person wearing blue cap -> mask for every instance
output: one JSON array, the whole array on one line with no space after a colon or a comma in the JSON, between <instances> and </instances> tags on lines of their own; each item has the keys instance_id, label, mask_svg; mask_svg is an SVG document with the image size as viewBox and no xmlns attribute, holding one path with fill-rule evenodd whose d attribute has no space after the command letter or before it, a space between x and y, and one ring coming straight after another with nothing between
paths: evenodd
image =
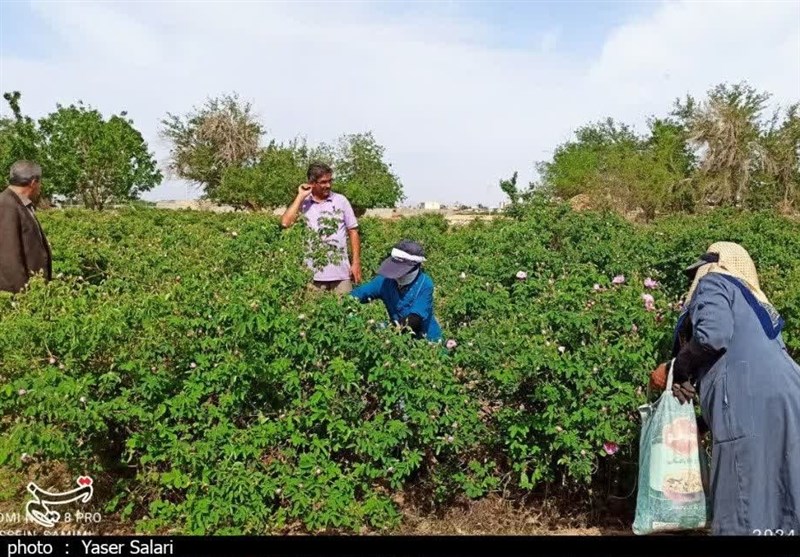
<instances>
[{"instance_id":1,"label":"person wearing blue cap","mask_svg":"<svg viewBox=\"0 0 800 557\"><path fill-rule=\"evenodd\" d=\"M426 261L423 248L416 242L404 240L395 245L390 254L379 267L377 276L370 281L354 289L350 294L362 303L367 303L377 299L382 300L392 322L408 327L413 331L416 338L436 342L442 339L442 332L433 312L433 302L434 284L432 278L422 270L422 263Z\"/></svg>"}]
</instances>

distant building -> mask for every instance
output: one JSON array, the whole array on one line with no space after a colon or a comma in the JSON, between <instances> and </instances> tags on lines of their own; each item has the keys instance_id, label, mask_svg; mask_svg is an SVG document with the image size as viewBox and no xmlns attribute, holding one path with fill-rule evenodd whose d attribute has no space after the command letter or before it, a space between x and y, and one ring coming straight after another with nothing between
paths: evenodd
<instances>
[{"instance_id":1,"label":"distant building","mask_svg":"<svg viewBox=\"0 0 800 557\"><path fill-rule=\"evenodd\" d=\"M427 202L424 202L422 207L424 210L437 211L441 209L441 204L438 202L431 201Z\"/></svg>"}]
</instances>

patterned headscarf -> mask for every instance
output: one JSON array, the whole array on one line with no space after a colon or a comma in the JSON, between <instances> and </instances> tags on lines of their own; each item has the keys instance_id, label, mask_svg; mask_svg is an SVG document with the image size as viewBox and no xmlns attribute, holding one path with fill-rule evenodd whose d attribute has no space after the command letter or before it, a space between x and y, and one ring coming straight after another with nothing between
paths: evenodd
<instances>
[{"instance_id":1,"label":"patterned headscarf","mask_svg":"<svg viewBox=\"0 0 800 557\"><path fill-rule=\"evenodd\" d=\"M724 274L740 279L761 303L771 305L768 299L761 289L755 265L748 252L741 245L731 242L716 242L707 249L707 253L714 253L719 254L719 261L715 263L709 263L699 267L685 299L687 304L691 299L701 278L712 272Z\"/></svg>"},{"instance_id":2,"label":"patterned headscarf","mask_svg":"<svg viewBox=\"0 0 800 557\"><path fill-rule=\"evenodd\" d=\"M684 301L687 308L701 279L709 273L717 273L733 277L741 284L740 288L747 291L745 297L756 312L763 327L769 338L774 338L783 327L783 321L779 314L761 289L755 265L747 251L740 245L730 242L716 242L708 248L707 253L718 254L720 259L716 262L710 262L699 267Z\"/></svg>"}]
</instances>

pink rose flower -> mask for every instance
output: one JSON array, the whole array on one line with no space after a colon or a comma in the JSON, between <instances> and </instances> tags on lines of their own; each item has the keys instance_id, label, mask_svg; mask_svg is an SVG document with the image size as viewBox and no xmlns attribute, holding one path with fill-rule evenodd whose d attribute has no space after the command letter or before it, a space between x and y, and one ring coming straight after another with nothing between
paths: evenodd
<instances>
[{"instance_id":1,"label":"pink rose flower","mask_svg":"<svg viewBox=\"0 0 800 557\"><path fill-rule=\"evenodd\" d=\"M516 278L520 280L526 280L528 275L527 276L527 272L521 270L516 273Z\"/></svg>"},{"instance_id":2,"label":"pink rose flower","mask_svg":"<svg viewBox=\"0 0 800 557\"><path fill-rule=\"evenodd\" d=\"M624 275L617 275L612 279L612 283L616 285L617 284L622 284L626 281Z\"/></svg>"},{"instance_id":3,"label":"pink rose flower","mask_svg":"<svg viewBox=\"0 0 800 557\"><path fill-rule=\"evenodd\" d=\"M655 307L654 303L655 303L653 296L649 294L642 294L642 301L643 299L645 305L645 309L648 311L654 311Z\"/></svg>"},{"instance_id":4,"label":"pink rose flower","mask_svg":"<svg viewBox=\"0 0 800 557\"><path fill-rule=\"evenodd\" d=\"M659 283L653 279L649 277L644 280L644 286L649 289L656 289L659 285Z\"/></svg>"},{"instance_id":5,"label":"pink rose flower","mask_svg":"<svg viewBox=\"0 0 800 557\"><path fill-rule=\"evenodd\" d=\"M457 346L457 342L453 339L449 339L446 343L446 348L448 349L452 349L456 347Z\"/></svg>"},{"instance_id":6,"label":"pink rose flower","mask_svg":"<svg viewBox=\"0 0 800 557\"><path fill-rule=\"evenodd\" d=\"M619 447L616 443L612 442L604 442L603 447L604 451L609 455L613 455L618 452L619 448Z\"/></svg>"}]
</instances>

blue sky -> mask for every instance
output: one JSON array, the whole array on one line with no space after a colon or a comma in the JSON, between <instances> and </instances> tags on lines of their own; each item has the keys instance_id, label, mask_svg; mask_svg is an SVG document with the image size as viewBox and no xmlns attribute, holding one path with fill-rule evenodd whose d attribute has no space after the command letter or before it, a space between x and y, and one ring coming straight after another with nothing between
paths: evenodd
<instances>
[{"instance_id":1,"label":"blue sky","mask_svg":"<svg viewBox=\"0 0 800 557\"><path fill-rule=\"evenodd\" d=\"M23 91L23 110L36 117L80 99L109 115L126 109L163 165L169 149L158 136L159 122L168 112L183 113L212 95L235 91L252 103L273 138L283 142L299 136L312 143L333 141L342 134L371 130L385 150L412 203L428 200L495 203L503 198L496 182L518 170L523 181L535 179L534 165L581 125L610 115L642 129L648 116L666 113L675 98L690 93L700 97L716 83L745 80L772 94L775 105L800 100L800 2L685 2L293 2L18 2L0 1L0 89ZM196 197L199 192L170 177L146 198L157 199Z\"/></svg>"}]
</instances>

